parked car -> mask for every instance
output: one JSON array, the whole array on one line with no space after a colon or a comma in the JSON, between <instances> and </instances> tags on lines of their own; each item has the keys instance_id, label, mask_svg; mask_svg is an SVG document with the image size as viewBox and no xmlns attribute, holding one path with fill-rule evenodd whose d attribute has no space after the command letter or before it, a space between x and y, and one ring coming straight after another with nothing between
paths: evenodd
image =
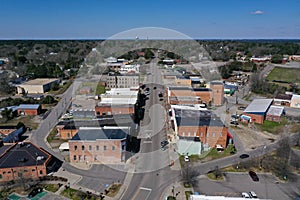
<instances>
[{"instance_id":1,"label":"parked car","mask_svg":"<svg viewBox=\"0 0 300 200\"><path fill-rule=\"evenodd\" d=\"M166 146L161 146L161 150L164 151L168 149L168 147Z\"/></svg>"},{"instance_id":2,"label":"parked car","mask_svg":"<svg viewBox=\"0 0 300 200\"><path fill-rule=\"evenodd\" d=\"M161 146L165 146L169 144L170 143L166 140L162 140L164 141L161 141Z\"/></svg>"},{"instance_id":3,"label":"parked car","mask_svg":"<svg viewBox=\"0 0 300 200\"><path fill-rule=\"evenodd\" d=\"M247 108L244 106L240 106L239 105L238 110L245 110Z\"/></svg>"},{"instance_id":4,"label":"parked car","mask_svg":"<svg viewBox=\"0 0 300 200\"><path fill-rule=\"evenodd\" d=\"M237 125L238 125L240 124L236 121L231 121L230 124Z\"/></svg>"},{"instance_id":5,"label":"parked car","mask_svg":"<svg viewBox=\"0 0 300 200\"><path fill-rule=\"evenodd\" d=\"M247 154L241 154L240 157L242 159L248 158L250 156Z\"/></svg>"},{"instance_id":6,"label":"parked car","mask_svg":"<svg viewBox=\"0 0 300 200\"><path fill-rule=\"evenodd\" d=\"M242 197L245 198L250 198L250 195L246 192L242 192Z\"/></svg>"},{"instance_id":7,"label":"parked car","mask_svg":"<svg viewBox=\"0 0 300 200\"><path fill-rule=\"evenodd\" d=\"M39 188L35 188L28 194L28 198L31 198L35 196L39 193L43 191L43 188L37 187Z\"/></svg>"},{"instance_id":8,"label":"parked car","mask_svg":"<svg viewBox=\"0 0 300 200\"><path fill-rule=\"evenodd\" d=\"M255 192L254 191L250 191L249 193L251 198L258 198Z\"/></svg>"},{"instance_id":9,"label":"parked car","mask_svg":"<svg viewBox=\"0 0 300 200\"><path fill-rule=\"evenodd\" d=\"M184 156L184 160L185 162L189 162L190 160L188 156L186 156L188 155Z\"/></svg>"},{"instance_id":10,"label":"parked car","mask_svg":"<svg viewBox=\"0 0 300 200\"><path fill-rule=\"evenodd\" d=\"M253 181L257 181L255 182L259 181L259 177L257 175L254 171L249 171L249 174Z\"/></svg>"},{"instance_id":11,"label":"parked car","mask_svg":"<svg viewBox=\"0 0 300 200\"><path fill-rule=\"evenodd\" d=\"M157 89L157 87L153 87L153 89Z\"/></svg>"}]
</instances>

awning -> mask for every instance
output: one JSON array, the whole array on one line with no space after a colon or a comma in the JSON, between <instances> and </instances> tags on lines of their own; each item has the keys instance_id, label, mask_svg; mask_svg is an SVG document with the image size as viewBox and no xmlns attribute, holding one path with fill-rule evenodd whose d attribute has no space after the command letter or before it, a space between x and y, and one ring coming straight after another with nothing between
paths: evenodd
<instances>
[{"instance_id":1,"label":"awning","mask_svg":"<svg viewBox=\"0 0 300 200\"><path fill-rule=\"evenodd\" d=\"M69 150L69 143L67 142L65 142L61 144L59 148L59 150Z\"/></svg>"},{"instance_id":2,"label":"awning","mask_svg":"<svg viewBox=\"0 0 300 200\"><path fill-rule=\"evenodd\" d=\"M232 139L233 139L233 136L228 132L227 131L227 136Z\"/></svg>"}]
</instances>

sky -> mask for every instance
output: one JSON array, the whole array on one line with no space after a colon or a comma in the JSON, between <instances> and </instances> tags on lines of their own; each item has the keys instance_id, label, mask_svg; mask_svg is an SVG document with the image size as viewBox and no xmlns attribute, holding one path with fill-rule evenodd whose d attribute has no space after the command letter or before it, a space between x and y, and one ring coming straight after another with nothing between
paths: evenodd
<instances>
[{"instance_id":1,"label":"sky","mask_svg":"<svg viewBox=\"0 0 300 200\"><path fill-rule=\"evenodd\" d=\"M0 0L0 39L107 39L119 33L133 29L147 27L157 27L174 30L184 34L194 39L300 39L300 0L158 0L41 0Z\"/></svg>"}]
</instances>

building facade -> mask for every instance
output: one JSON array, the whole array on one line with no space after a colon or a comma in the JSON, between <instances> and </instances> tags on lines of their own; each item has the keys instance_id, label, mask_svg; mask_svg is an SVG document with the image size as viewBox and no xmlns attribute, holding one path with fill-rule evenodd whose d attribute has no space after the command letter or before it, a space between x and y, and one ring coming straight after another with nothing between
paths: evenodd
<instances>
[{"instance_id":1,"label":"building facade","mask_svg":"<svg viewBox=\"0 0 300 200\"><path fill-rule=\"evenodd\" d=\"M40 114L42 109L41 110L41 105L37 104L20 104L18 108L17 109L18 115L38 115Z\"/></svg>"},{"instance_id":2,"label":"building facade","mask_svg":"<svg viewBox=\"0 0 300 200\"><path fill-rule=\"evenodd\" d=\"M29 142L23 142L19 143L16 143L12 145L5 145L0 148L0 182L6 182L14 180L35 179L45 176L54 168L50 167L52 159L52 155L40 148Z\"/></svg>"},{"instance_id":3,"label":"building facade","mask_svg":"<svg viewBox=\"0 0 300 200\"><path fill-rule=\"evenodd\" d=\"M102 128L98 127L93 128L80 128L78 132L69 142L70 162L75 163L113 163L121 163L126 161L126 138L129 133L130 128L126 127L104 127Z\"/></svg>"},{"instance_id":4,"label":"building facade","mask_svg":"<svg viewBox=\"0 0 300 200\"><path fill-rule=\"evenodd\" d=\"M22 84L17 85L17 93L20 94L24 94L39 93L41 94L46 92L50 90L53 83L59 83L59 80L57 79L33 79L35 80L31 80Z\"/></svg>"},{"instance_id":5,"label":"building facade","mask_svg":"<svg viewBox=\"0 0 300 200\"><path fill-rule=\"evenodd\" d=\"M123 88L138 87L140 82L139 75L137 74L129 75L130 74L126 75L111 75L107 76L106 88L108 89L115 88Z\"/></svg>"}]
</instances>

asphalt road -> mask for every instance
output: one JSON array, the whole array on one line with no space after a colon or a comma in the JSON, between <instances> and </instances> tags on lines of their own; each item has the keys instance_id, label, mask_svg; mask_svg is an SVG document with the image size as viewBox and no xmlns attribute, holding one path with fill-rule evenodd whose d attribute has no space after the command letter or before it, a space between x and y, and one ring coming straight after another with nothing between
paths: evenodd
<instances>
[{"instance_id":1,"label":"asphalt road","mask_svg":"<svg viewBox=\"0 0 300 200\"><path fill-rule=\"evenodd\" d=\"M125 200L131 199L140 200L145 200L160 199L164 189L172 183L180 179L180 171L172 171L168 165L170 164L168 150L162 150L160 145L161 141L166 139L166 117L167 113L166 109L163 105L163 101L160 101L158 96L159 92L165 92L165 88L162 84L161 72L156 64L157 62L155 59L150 65L146 82L146 87L149 87L150 91L149 100L146 101L145 112L145 117L141 124L139 137L141 138L141 149L137 156L135 163L135 172L130 183L130 187L121 198Z\"/></svg>"}]
</instances>

